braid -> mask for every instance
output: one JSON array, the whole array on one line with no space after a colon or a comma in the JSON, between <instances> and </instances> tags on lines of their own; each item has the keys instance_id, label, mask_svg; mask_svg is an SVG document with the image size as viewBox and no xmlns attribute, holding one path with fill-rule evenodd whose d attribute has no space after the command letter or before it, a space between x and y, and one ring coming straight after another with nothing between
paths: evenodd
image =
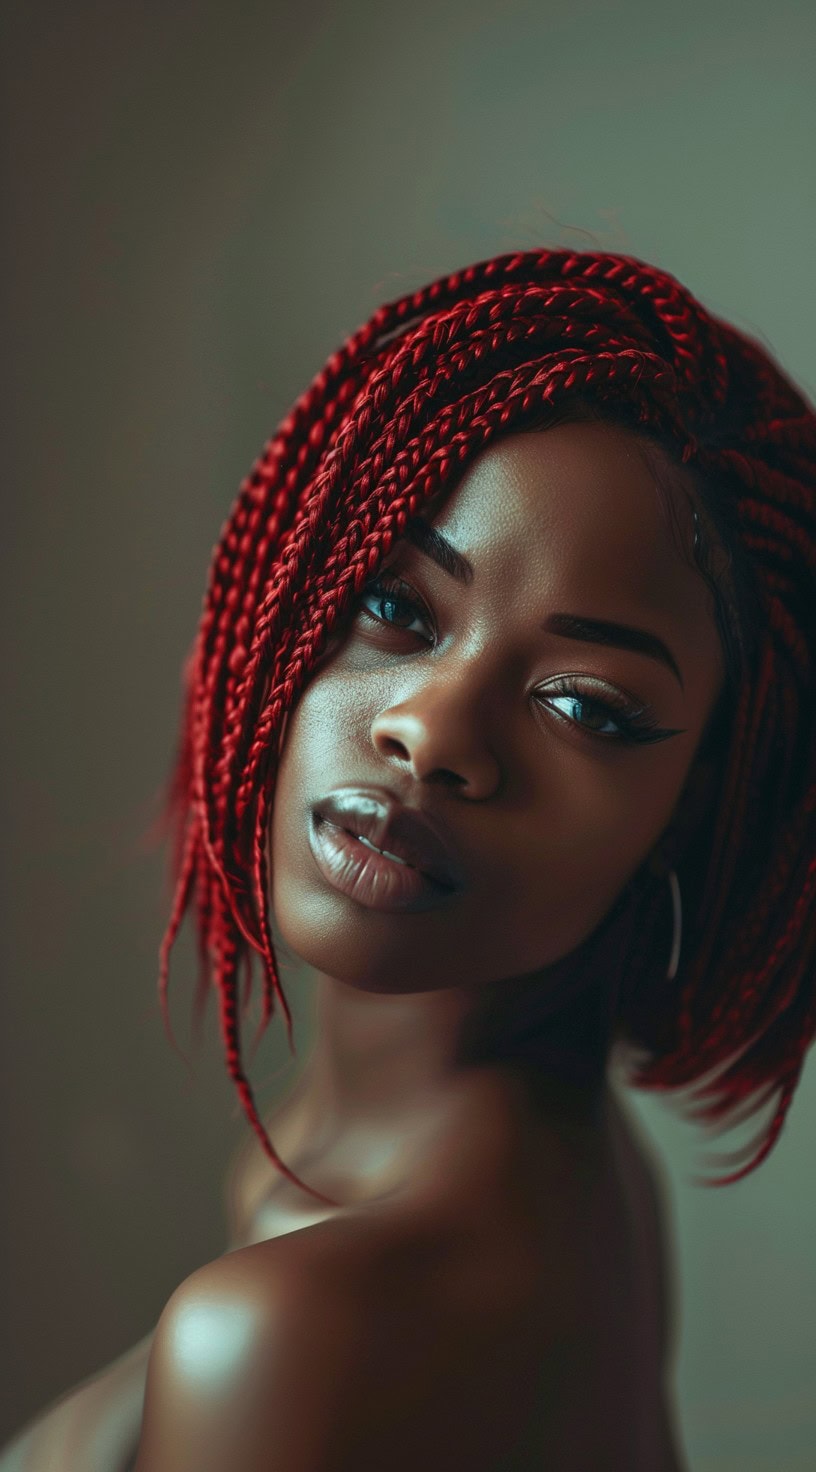
<instances>
[{"instance_id":1,"label":"braid","mask_svg":"<svg viewBox=\"0 0 816 1472\"><path fill-rule=\"evenodd\" d=\"M727 1063L717 1078L698 1089L703 1120L745 1117L778 1092L776 1111L752 1161L717 1184L738 1179L764 1160L781 1131L816 1025L814 669L816 414L760 346L709 314L673 277L631 257L602 253L543 250L499 256L464 268L383 306L328 361L263 450L242 486L215 548L198 633L185 668L181 740L165 798L164 823L173 830L173 904L160 952L160 998L166 1028L169 955L185 913L194 905L200 947L195 1019L199 1026L211 983L217 988L226 1061L247 1116L276 1168L324 1202L279 1159L264 1130L243 1068L237 1002L241 966L245 1016L252 988L253 951L263 965L262 1015L255 1046L279 1002L293 1053L292 1018L280 982L268 914L267 843L282 727L334 632L415 511L461 478L467 464L497 437L567 417L582 405L657 442L686 473L706 531L694 553L714 595L733 695L733 716L724 723L720 805L675 861L690 895L695 864L704 875L677 976L665 981L665 887L640 875L604 939L615 974L616 1034L641 1052L629 1081L648 1090L680 1089ZM722 577L707 564L714 548L728 555Z\"/></svg>"}]
</instances>

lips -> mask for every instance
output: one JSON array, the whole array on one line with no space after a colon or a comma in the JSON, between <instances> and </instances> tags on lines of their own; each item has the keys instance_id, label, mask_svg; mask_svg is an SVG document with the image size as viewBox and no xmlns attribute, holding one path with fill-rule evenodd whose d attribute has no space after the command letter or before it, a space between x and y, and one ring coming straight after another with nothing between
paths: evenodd
<instances>
[{"instance_id":1,"label":"lips","mask_svg":"<svg viewBox=\"0 0 816 1472\"><path fill-rule=\"evenodd\" d=\"M338 788L319 800L312 809L317 817L345 829L355 837L363 837L377 848L395 855L448 889L461 888L464 882L464 874L455 850L437 822L415 809L404 806L387 789L370 787Z\"/></svg>"}]
</instances>

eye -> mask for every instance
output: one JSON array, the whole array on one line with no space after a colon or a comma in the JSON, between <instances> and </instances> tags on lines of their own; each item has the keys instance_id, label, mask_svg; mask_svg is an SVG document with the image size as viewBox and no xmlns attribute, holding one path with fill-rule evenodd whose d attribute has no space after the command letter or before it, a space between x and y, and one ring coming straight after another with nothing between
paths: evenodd
<instances>
[{"instance_id":1,"label":"eye","mask_svg":"<svg viewBox=\"0 0 816 1472\"><path fill-rule=\"evenodd\" d=\"M566 707L566 711L553 710L556 718L570 722L582 735L623 743L658 742L680 732L674 729L660 728L657 722L644 708L631 702L624 697L614 698L609 693L606 700L601 700L583 690L573 677L561 677L548 687L556 692L555 696L546 697L537 692L536 698L552 708L559 699Z\"/></svg>"},{"instance_id":2,"label":"eye","mask_svg":"<svg viewBox=\"0 0 816 1472\"><path fill-rule=\"evenodd\" d=\"M408 627L419 619L423 619L427 627L431 625L430 615L419 602L413 589L401 579L393 575L389 576L384 574L368 583L360 596L360 607L363 614L374 622L405 632L415 632ZM396 613L373 613L362 605L365 599L370 599L379 610L397 610Z\"/></svg>"},{"instance_id":3,"label":"eye","mask_svg":"<svg viewBox=\"0 0 816 1472\"><path fill-rule=\"evenodd\" d=\"M646 708L623 696L607 691L604 701L582 688L573 677L561 677L546 687L554 696L536 692L535 698L551 709L556 719L570 725L581 737L600 742L619 744L655 743L681 733L676 729L662 728ZM358 601L359 611L371 622L400 632L422 634L409 626L422 621L427 629L433 629L432 619L410 584L395 575L383 574L367 583ZM363 604L369 598L378 610L375 614ZM555 701L561 701L566 710L555 709Z\"/></svg>"}]
</instances>

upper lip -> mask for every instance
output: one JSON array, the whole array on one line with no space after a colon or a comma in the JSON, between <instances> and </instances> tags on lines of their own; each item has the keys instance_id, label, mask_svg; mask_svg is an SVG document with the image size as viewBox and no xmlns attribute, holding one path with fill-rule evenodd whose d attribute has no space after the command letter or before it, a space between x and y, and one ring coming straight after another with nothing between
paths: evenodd
<instances>
[{"instance_id":1,"label":"upper lip","mask_svg":"<svg viewBox=\"0 0 816 1472\"><path fill-rule=\"evenodd\" d=\"M387 849L414 866L439 883L453 889L461 887L464 882L463 871L454 846L437 819L403 804L387 789L369 786L340 787L315 802L313 811L320 817L342 828L357 837L363 836L378 848Z\"/></svg>"}]
</instances>

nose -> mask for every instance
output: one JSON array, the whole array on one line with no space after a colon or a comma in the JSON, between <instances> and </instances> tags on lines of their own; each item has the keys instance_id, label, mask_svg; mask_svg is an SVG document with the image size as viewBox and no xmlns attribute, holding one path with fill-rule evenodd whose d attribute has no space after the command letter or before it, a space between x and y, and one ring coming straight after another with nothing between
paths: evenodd
<instances>
[{"instance_id":1,"label":"nose","mask_svg":"<svg viewBox=\"0 0 816 1472\"><path fill-rule=\"evenodd\" d=\"M438 680L431 685L425 685L409 698L380 712L371 724L371 737L375 750L390 761L408 764L417 780L439 779L460 785L469 797L481 798L491 794L500 779L500 768L486 735L477 700L459 682L443 684Z\"/></svg>"}]
</instances>

